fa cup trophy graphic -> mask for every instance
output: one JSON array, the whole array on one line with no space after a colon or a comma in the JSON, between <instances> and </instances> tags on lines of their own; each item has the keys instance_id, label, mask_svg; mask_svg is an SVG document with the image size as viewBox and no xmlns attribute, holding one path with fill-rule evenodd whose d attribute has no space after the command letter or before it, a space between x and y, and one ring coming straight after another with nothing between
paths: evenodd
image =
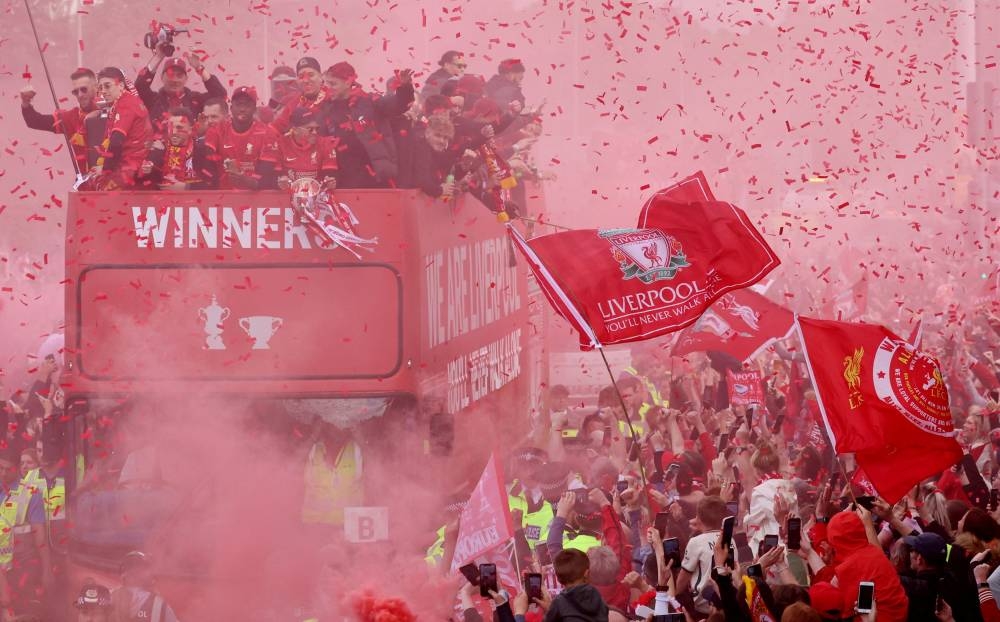
<instances>
[{"instance_id":1,"label":"fa cup trophy graphic","mask_svg":"<svg viewBox=\"0 0 1000 622\"><path fill-rule=\"evenodd\" d=\"M371 252L378 238L365 239L358 236L354 228L360 223L347 205L336 201L335 197L314 178L304 177L291 182L292 205L299 213L301 218L330 242L345 249L360 260L359 248Z\"/></svg>"},{"instance_id":2,"label":"fa cup trophy graphic","mask_svg":"<svg viewBox=\"0 0 1000 622\"><path fill-rule=\"evenodd\" d=\"M213 350L225 350L226 348L222 338L223 330L222 323L230 316L230 309L222 306L218 304L216 296L213 294L209 305L198 310L199 317L205 321L204 328L206 335L206 349Z\"/></svg>"}]
</instances>

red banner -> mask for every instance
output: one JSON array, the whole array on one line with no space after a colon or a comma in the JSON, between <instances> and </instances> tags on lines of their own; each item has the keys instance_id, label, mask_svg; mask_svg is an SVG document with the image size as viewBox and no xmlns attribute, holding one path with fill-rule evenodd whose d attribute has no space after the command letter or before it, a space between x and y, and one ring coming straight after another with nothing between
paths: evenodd
<instances>
[{"instance_id":1,"label":"red banner","mask_svg":"<svg viewBox=\"0 0 1000 622\"><path fill-rule=\"evenodd\" d=\"M962 451L956 441L946 388L937 360L919 351L884 327L799 318L805 353L818 395L822 415L830 437L838 453L854 453L857 461L882 496L891 503L899 499L918 481L951 466L961 459Z\"/></svg>"},{"instance_id":2,"label":"red banner","mask_svg":"<svg viewBox=\"0 0 1000 622\"><path fill-rule=\"evenodd\" d=\"M657 192L657 195L679 203L690 203L702 201L715 201L716 199L709 186L706 178L703 172L699 171L676 183Z\"/></svg>"},{"instance_id":3,"label":"red banner","mask_svg":"<svg viewBox=\"0 0 1000 622\"><path fill-rule=\"evenodd\" d=\"M794 316L792 312L750 289L740 289L724 295L690 326L683 331L673 349L673 354L678 356L690 353L709 350L726 352L741 361L750 359L776 340L787 337L794 328Z\"/></svg>"},{"instance_id":4,"label":"red banner","mask_svg":"<svg viewBox=\"0 0 1000 622\"><path fill-rule=\"evenodd\" d=\"M528 260L553 307L579 331L581 348L587 350L601 345L639 341L673 332L691 324L715 301L728 292L754 284L780 263L740 209L725 203L676 203L660 198L659 192L645 205L638 229L580 230L555 233L525 241L512 226L508 228L511 238Z\"/></svg>"},{"instance_id":5,"label":"red banner","mask_svg":"<svg viewBox=\"0 0 1000 622\"><path fill-rule=\"evenodd\" d=\"M462 566L475 560L500 547L511 544L514 532L506 492L503 482L502 466L494 453L489 461L461 516L460 527L450 571L455 572Z\"/></svg>"},{"instance_id":6,"label":"red banner","mask_svg":"<svg viewBox=\"0 0 1000 622\"><path fill-rule=\"evenodd\" d=\"M756 405L764 405L764 399L763 380L760 371L734 372L727 370L727 380L730 404L743 406Z\"/></svg>"}]
</instances>

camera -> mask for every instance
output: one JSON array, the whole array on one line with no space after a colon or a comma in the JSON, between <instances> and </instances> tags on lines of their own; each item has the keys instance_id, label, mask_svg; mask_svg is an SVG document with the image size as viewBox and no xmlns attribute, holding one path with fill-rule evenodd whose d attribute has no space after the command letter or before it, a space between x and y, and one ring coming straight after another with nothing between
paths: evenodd
<instances>
[{"instance_id":1,"label":"camera","mask_svg":"<svg viewBox=\"0 0 1000 622\"><path fill-rule=\"evenodd\" d=\"M175 53L176 49L173 43L174 38L177 34L189 32L185 29L179 29L168 23L161 23L154 20L150 24L149 30L144 36L144 45L149 49L155 51L159 45L165 55L169 57Z\"/></svg>"}]
</instances>

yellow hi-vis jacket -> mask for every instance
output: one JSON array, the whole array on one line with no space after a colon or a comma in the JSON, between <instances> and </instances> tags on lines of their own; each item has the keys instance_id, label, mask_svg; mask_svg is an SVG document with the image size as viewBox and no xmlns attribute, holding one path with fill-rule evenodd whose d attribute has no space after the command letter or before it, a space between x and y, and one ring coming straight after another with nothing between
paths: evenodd
<instances>
[{"instance_id":1,"label":"yellow hi-vis jacket","mask_svg":"<svg viewBox=\"0 0 1000 622\"><path fill-rule=\"evenodd\" d=\"M349 440L341 450L332 467L326 459L326 445L321 442L316 442L310 450L305 471L305 493L302 509L302 522L308 524L343 525L344 517L343 508L347 506L360 505L363 499L363 490L361 480L363 469L362 452L355 442Z\"/></svg>"},{"instance_id":2,"label":"yellow hi-vis jacket","mask_svg":"<svg viewBox=\"0 0 1000 622\"><path fill-rule=\"evenodd\" d=\"M66 531L66 503L65 480L62 476L54 478L51 487L39 468L26 474L23 482L33 489L38 491L44 503L46 517L47 539L52 551L60 553L67 552L68 538Z\"/></svg>"}]
</instances>

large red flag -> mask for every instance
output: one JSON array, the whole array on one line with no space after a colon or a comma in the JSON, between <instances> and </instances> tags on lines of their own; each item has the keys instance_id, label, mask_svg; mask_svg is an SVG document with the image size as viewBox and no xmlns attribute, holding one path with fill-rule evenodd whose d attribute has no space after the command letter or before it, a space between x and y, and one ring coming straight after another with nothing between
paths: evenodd
<instances>
[{"instance_id":1,"label":"large red flag","mask_svg":"<svg viewBox=\"0 0 1000 622\"><path fill-rule=\"evenodd\" d=\"M579 331L581 348L585 350L607 344L632 342L663 335L690 325L721 295L756 283L780 262L740 210L724 202L674 203L653 198L642 215L652 223L639 229L589 230L566 231L524 240L512 226L507 229L513 241L524 254L553 307Z\"/></svg>"},{"instance_id":2,"label":"large red flag","mask_svg":"<svg viewBox=\"0 0 1000 622\"><path fill-rule=\"evenodd\" d=\"M774 341L788 336L794 328L794 316L792 312L750 289L742 289L725 294L714 304L692 325L683 331L673 349L672 353L677 356L699 351L723 351L742 361L753 357Z\"/></svg>"},{"instance_id":3,"label":"large red flag","mask_svg":"<svg viewBox=\"0 0 1000 622\"><path fill-rule=\"evenodd\" d=\"M824 423L838 453L854 453L857 461L882 496L891 503L899 499L920 480L953 465L962 458L962 450L956 441L945 384L937 361L882 326L817 320L799 317L799 323L807 362L814 381Z\"/></svg>"}]
</instances>

